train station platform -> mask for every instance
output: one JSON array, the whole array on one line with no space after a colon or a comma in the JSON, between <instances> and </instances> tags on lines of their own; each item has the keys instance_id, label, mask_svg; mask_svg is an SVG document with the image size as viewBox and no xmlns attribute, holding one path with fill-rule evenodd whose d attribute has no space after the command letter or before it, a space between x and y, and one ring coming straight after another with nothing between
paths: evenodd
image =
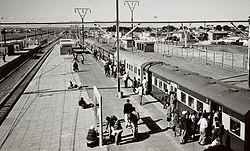
<instances>
[{"instance_id":1,"label":"train station platform","mask_svg":"<svg viewBox=\"0 0 250 151\"><path fill-rule=\"evenodd\" d=\"M4 63L3 57L1 54L0 59L0 67L8 63L9 62L10 62L16 58L17 58L21 55L12 55L10 56L6 55L5 57L5 61Z\"/></svg>"},{"instance_id":2,"label":"train station platform","mask_svg":"<svg viewBox=\"0 0 250 151\"><path fill-rule=\"evenodd\" d=\"M140 150L157 151L161 150L178 151L199 151L203 150L208 146L201 146L195 141L183 145L179 144L180 138L173 136L172 130L168 129L165 116L165 112L160 103L150 96L143 96L144 105L140 106L138 100L138 96L133 93L131 88L123 88L121 89L124 94L123 98L116 98L117 88L117 79L104 76L103 62L99 60L95 60L91 54L85 54L85 64L79 64L79 72L72 71L72 63L73 57L68 55L59 55L59 46L57 45L29 85L13 109L0 128L1 151L27 151L42 150L46 151L63 150L67 151L72 150L82 151L89 150L106 150L110 151L123 150ZM122 124L123 130L122 137L122 141L120 145L111 144L100 147L89 148L86 144L86 138L89 127L94 124L94 113L92 109L83 109L78 106L78 102L81 96L88 102L92 99L93 93L93 86L97 87L103 99L103 117L104 121L106 116L115 115L120 119L124 119L123 110L123 106L127 99L130 99L132 104L140 114L139 129L139 139L135 141L132 138L132 130L125 128L124 121ZM84 89L67 89L70 80L75 84L82 85Z\"/></svg>"}]
</instances>

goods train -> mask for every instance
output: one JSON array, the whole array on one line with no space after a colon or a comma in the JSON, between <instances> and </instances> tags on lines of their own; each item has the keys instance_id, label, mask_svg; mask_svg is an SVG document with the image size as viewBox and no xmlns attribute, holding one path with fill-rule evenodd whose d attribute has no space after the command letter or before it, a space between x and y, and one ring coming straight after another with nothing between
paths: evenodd
<instances>
[{"instance_id":1,"label":"goods train","mask_svg":"<svg viewBox=\"0 0 250 151\"><path fill-rule=\"evenodd\" d=\"M148 92L159 101L162 101L162 97L166 93L165 90L177 92L177 101L176 106L181 114L182 111L196 112L203 111L210 113L213 111L218 111L222 119L222 123L225 129L229 131L229 144L231 149L235 151L246 151L250 149L250 94L249 90L239 88L213 79L196 73L181 69L175 66L150 58L146 58L137 53L132 53L121 51L120 54L120 62L125 66L125 70L129 73L130 79L136 79L141 82L145 77L148 83Z\"/></svg>"}]
</instances>

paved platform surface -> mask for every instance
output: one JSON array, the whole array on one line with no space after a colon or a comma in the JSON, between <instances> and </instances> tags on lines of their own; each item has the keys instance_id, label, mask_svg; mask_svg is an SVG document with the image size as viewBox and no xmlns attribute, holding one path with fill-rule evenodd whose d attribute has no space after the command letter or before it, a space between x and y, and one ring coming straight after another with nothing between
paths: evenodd
<instances>
[{"instance_id":1,"label":"paved platform surface","mask_svg":"<svg viewBox=\"0 0 250 151\"><path fill-rule=\"evenodd\" d=\"M1 151L29 151L40 150L44 151L51 150L67 151L103 150L115 151L140 150L157 151L161 150L168 151L202 151L206 146L201 146L196 142L192 142L182 145L179 144L179 137L174 137L172 131L168 129L165 117L165 112L162 108L162 105L150 96L143 96L144 105L140 106L138 100L138 96L132 93L131 88L121 88L125 96L120 99L115 96L117 92L117 79L110 77L105 77L103 69L103 62L94 60L91 54L85 54L85 64L79 64L79 72L72 72L72 56L65 55L63 56L59 55L59 46L57 45L51 54L27 88L5 121L0 128ZM121 146L112 144L101 147L88 148L86 145L86 137L89 126L94 124L94 114L92 109L83 109L78 107L78 101L82 96L86 101L92 99L94 85L97 86L99 91L103 97L103 119L108 115L116 115L120 120L124 118L122 110L125 102L129 98L140 114L139 129L139 141L133 141L131 129L126 129L123 122L122 125L123 129ZM84 89L66 89L70 80L74 83L84 86Z\"/></svg>"},{"instance_id":2,"label":"paved platform surface","mask_svg":"<svg viewBox=\"0 0 250 151\"><path fill-rule=\"evenodd\" d=\"M3 57L4 56L0 55L0 67L6 64L11 61L20 56L21 55L15 55L7 56L9 55L5 56L5 58L6 62L3 61Z\"/></svg>"}]
</instances>

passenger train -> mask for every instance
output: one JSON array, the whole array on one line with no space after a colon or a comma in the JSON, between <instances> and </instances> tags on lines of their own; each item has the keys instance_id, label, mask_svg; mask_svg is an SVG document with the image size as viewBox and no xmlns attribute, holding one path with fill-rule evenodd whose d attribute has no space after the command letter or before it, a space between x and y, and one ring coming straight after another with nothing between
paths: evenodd
<instances>
[{"instance_id":1,"label":"passenger train","mask_svg":"<svg viewBox=\"0 0 250 151\"><path fill-rule=\"evenodd\" d=\"M165 90L168 89L168 92L173 91L177 92L177 107L180 114L182 111L197 112L202 111L210 114L213 111L219 111L221 114L223 127L230 132L230 149L237 151L246 151L250 149L250 92L245 89L241 89L230 85L196 73L181 69L176 66L172 66L169 64L164 63L160 61L153 61L153 59L148 59L140 57L139 54L133 54L126 52L122 52L120 61L126 65L126 72L129 72L130 79L135 77L140 83L145 76L148 82L148 90L152 96L156 98L158 101L162 101L162 96L164 96Z\"/></svg>"},{"instance_id":2,"label":"passenger train","mask_svg":"<svg viewBox=\"0 0 250 151\"><path fill-rule=\"evenodd\" d=\"M137 53L133 53L124 51L120 51L120 60L121 64L124 64L126 72L128 72L130 79L135 79L141 82L145 77L148 83L148 92L159 101L162 101L162 97L166 93L165 90L171 91L175 91L177 95L177 101L176 105L180 113L183 111L195 112L204 111L207 113L214 111L218 111L221 113L222 123L225 129L229 131L230 141L230 148L235 151L246 151L250 149L250 94L249 90L239 88L213 79L196 73L181 69L177 66L173 66L165 63L159 60L155 60L152 58L146 58Z\"/></svg>"}]
</instances>

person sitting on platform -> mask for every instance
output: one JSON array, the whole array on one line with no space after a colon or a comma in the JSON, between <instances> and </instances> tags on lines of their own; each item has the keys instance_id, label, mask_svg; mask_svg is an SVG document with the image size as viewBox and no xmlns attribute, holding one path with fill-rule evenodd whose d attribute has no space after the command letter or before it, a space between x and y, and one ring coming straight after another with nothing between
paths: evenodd
<instances>
[{"instance_id":1,"label":"person sitting on platform","mask_svg":"<svg viewBox=\"0 0 250 151\"><path fill-rule=\"evenodd\" d=\"M98 135L96 131L94 126L90 126L90 129L88 131L87 138L86 136L87 142L87 146L92 148L93 147L94 147L98 145L98 140L97 135Z\"/></svg>"},{"instance_id":2,"label":"person sitting on platform","mask_svg":"<svg viewBox=\"0 0 250 151\"><path fill-rule=\"evenodd\" d=\"M92 103L88 104L86 103L83 97L81 97L81 99L79 101L79 106L80 106L84 109L88 108L93 107L93 104Z\"/></svg>"},{"instance_id":3,"label":"person sitting on platform","mask_svg":"<svg viewBox=\"0 0 250 151\"><path fill-rule=\"evenodd\" d=\"M70 89L74 88L74 86L71 80L68 85L68 89Z\"/></svg>"}]
</instances>

